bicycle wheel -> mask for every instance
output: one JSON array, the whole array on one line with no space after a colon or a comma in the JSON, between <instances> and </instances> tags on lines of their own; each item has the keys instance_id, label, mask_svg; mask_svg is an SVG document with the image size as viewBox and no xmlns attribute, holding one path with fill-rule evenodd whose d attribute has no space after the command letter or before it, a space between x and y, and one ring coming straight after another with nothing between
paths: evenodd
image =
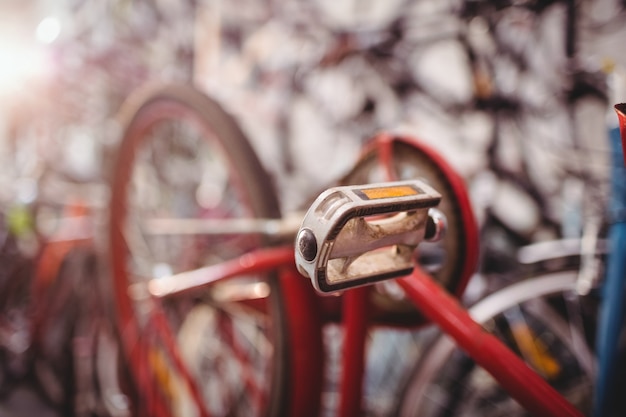
<instances>
[{"instance_id":1,"label":"bicycle wheel","mask_svg":"<svg viewBox=\"0 0 626 417\"><path fill-rule=\"evenodd\" d=\"M590 347L594 332L590 325L595 314L594 303L577 295L575 288L578 271L562 271L549 273L511 285L486 297L469 310L474 319L499 337L574 405L586 414L590 411L594 364L593 354ZM529 414L505 392L489 374L458 348L449 336L439 335L422 356L405 387L397 415L406 416L519 416Z\"/></svg>"},{"instance_id":2,"label":"bicycle wheel","mask_svg":"<svg viewBox=\"0 0 626 417\"><path fill-rule=\"evenodd\" d=\"M446 233L442 240L436 243L422 242L417 249L416 255L419 265L433 275L441 285L457 297L461 296L470 277L475 272L478 256L478 231L467 192L462 178L438 153L426 146L407 137L393 136L383 134L376 137L370 142L356 166L341 182L348 184L361 184L384 181L417 178L424 180L442 195L442 201L438 207L446 217L448 225ZM385 291L374 292L374 303L382 308L383 316L395 321L399 320L405 323L421 323L422 319L412 303L404 299L392 287L394 282L388 282L378 287L387 287L395 296L385 295Z\"/></svg>"},{"instance_id":3,"label":"bicycle wheel","mask_svg":"<svg viewBox=\"0 0 626 417\"><path fill-rule=\"evenodd\" d=\"M109 247L117 319L123 350L134 386L128 389L134 415L175 415L254 416L280 414L283 404L285 370L284 347L286 342L284 305L277 279L273 274L238 277L186 294L163 299L148 296L143 285L150 279L181 273L234 258L262 245L264 238L257 234L198 234L174 230L156 232L147 226L152 219L196 219L275 218L279 216L279 206L269 179L244 135L235 122L216 102L190 87L169 85L146 89L130 99L122 111L123 134L112 179L109 226Z\"/></svg>"}]
</instances>

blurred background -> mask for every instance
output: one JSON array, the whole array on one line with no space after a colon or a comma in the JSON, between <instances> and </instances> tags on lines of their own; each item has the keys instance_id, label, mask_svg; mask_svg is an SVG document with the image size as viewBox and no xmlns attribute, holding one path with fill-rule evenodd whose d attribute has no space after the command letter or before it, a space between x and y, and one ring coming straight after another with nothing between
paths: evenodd
<instances>
[{"instance_id":1,"label":"blurred background","mask_svg":"<svg viewBox=\"0 0 626 417\"><path fill-rule=\"evenodd\" d=\"M521 245L554 238L579 236L589 215L601 215L607 191L608 159L606 132L616 121L610 105L626 98L626 3L622 0L444 0L314 0L227 0L68 0L46 1L0 0L0 212L4 220L0 235L0 415L39 415L100 414L89 383L93 369L87 364L94 355L80 343L90 337L87 323L100 312L84 308L85 301L99 298L68 271L73 286L70 295L46 287L44 298L31 284L36 273L49 283L48 270L39 263L42 240L59 238L86 243L79 266L88 270L104 245L102 229L108 200L111 163L121 132L115 116L126 98L137 88L151 82L192 83L222 104L236 118L270 175L284 213L299 209L312 195L350 170L363 144L379 130L413 135L440 151L465 178L483 234L481 271L502 269ZM55 316L54 324L33 351L33 317ZM49 300L75 300L74 308L64 309ZM388 410L371 405L372 415L384 415ZM61 264L62 249L49 262ZM78 392L82 401L67 401ZM69 216L75 220L71 225L61 220Z\"/></svg>"}]
</instances>

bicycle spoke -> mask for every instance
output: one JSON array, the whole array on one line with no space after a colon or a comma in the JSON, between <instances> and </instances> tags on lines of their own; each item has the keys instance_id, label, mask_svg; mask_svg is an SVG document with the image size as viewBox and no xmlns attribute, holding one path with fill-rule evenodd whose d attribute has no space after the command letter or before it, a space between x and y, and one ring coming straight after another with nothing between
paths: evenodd
<instances>
[{"instance_id":1,"label":"bicycle spoke","mask_svg":"<svg viewBox=\"0 0 626 417\"><path fill-rule=\"evenodd\" d=\"M208 417L209 413L206 409L200 393L200 390L191 373L182 359L175 340L173 336L172 331L162 310L156 303L154 303L151 316L151 324L147 326L148 330L153 329L163 342L169 356L173 362L173 366L191 394L198 411L202 417Z\"/></svg>"},{"instance_id":2,"label":"bicycle spoke","mask_svg":"<svg viewBox=\"0 0 626 417\"><path fill-rule=\"evenodd\" d=\"M256 375L253 371L254 367L244 365L252 363L252 359L249 355L247 350L241 345L235 336L236 329L232 320L224 314L220 314L218 328L220 328L225 336L226 342L231 348L236 357L237 361L241 364L242 379L247 391L251 393L252 402L258 407L262 406L263 393L262 384L262 376ZM250 345L255 346L252 342Z\"/></svg>"}]
</instances>

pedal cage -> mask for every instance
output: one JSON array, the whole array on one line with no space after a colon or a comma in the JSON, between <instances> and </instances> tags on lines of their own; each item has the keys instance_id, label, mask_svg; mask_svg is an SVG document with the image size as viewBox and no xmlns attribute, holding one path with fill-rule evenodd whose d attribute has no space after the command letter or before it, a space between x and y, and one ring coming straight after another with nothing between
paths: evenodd
<instances>
[{"instance_id":1,"label":"pedal cage","mask_svg":"<svg viewBox=\"0 0 626 417\"><path fill-rule=\"evenodd\" d=\"M296 239L295 257L297 266L301 274L311 279L314 288L321 293L330 293L410 274L414 267L413 250L425 237L429 216L428 212L440 202L441 195L422 181L411 180L355 186L334 187L322 193L307 211Z\"/></svg>"}]
</instances>

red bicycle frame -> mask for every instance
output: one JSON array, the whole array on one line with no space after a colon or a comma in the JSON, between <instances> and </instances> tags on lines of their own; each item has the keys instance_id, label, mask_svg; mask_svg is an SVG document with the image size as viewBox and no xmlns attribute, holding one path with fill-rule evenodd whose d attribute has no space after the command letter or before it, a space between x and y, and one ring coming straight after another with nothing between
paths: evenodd
<instances>
[{"instance_id":1,"label":"red bicycle frame","mask_svg":"<svg viewBox=\"0 0 626 417\"><path fill-rule=\"evenodd\" d=\"M194 283L184 289L197 288L252 271L261 272L277 269L281 271L281 283L285 292L291 295L286 298L289 315L290 352L288 352L292 375L289 382L291 392L290 415L313 416L318 415L322 380L323 348L321 330L326 315L319 297L314 292L308 280L299 275L293 266L293 248L291 246L257 250L224 264L206 268L194 272ZM537 416L581 416L583 415L499 340L475 322L457 300L426 274L417 268L412 274L397 281L420 311L447 334L481 366L485 369L503 386L505 390L523 406ZM359 415L361 411L362 386L364 370L365 342L368 325L368 286L346 291L342 301L342 322L345 331L342 361L343 366L340 387L341 398L339 415L345 417Z\"/></svg>"},{"instance_id":2,"label":"red bicycle frame","mask_svg":"<svg viewBox=\"0 0 626 417\"><path fill-rule=\"evenodd\" d=\"M582 414L576 409L497 338L485 330L471 318L466 310L428 275L417 269L410 275L397 281L420 311L447 334L481 366L487 370L505 389L514 398L535 416L581 416ZM367 287L347 291L343 303L343 321L345 332L345 342L342 361L343 371L340 387L341 391L340 416L352 416L360 414L361 408L365 337L368 324L367 315L368 308ZM296 310L298 320L311 315L319 317L324 315L310 310L310 306L299 305ZM292 381L308 380L316 370L308 369ZM275 252L263 251L256 254L260 260L273 257ZM296 404L295 408L299 413L309 408Z\"/></svg>"},{"instance_id":3,"label":"red bicycle frame","mask_svg":"<svg viewBox=\"0 0 626 417\"><path fill-rule=\"evenodd\" d=\"M363 381L367 330L374 322L370 319L369 286L346 290L342 297L321 297L316 294L310 282L298 273L295 265L293 245L259 249L226 262L173 276L150 281L147 288L156 303L151 324L167 342L167 322L160 313L159 298L195 290L241 275L274 271L279 273L281 295L285 301L289 351L284 353L289 365L288 383L290 391L287 407L289 415L317 417L320 410L324 365L324 352L322 328L325 323L339 319L344 328L339 415L345 417L360 415L362 410ZM457 192L462 198L462 214L466 228L464 259L458 285L450 292L442 287L432 278L417 268L411 275L396 280L407 296L429 321L437 325L502 385L504 389L524 407L537 416L582 416L577 410L498 339L484 330L457 301L475 268L478 251L478 238L472 212L465 192ZM394 141L408 141L398 137L380 135L372 144L376 149L380 165L387 168L387 180L394 180L392 149ZM131 327L122 331L122 340L128 358L142 356L137 329ZM454 192L464 189L464 184L439 155L424 148L430 159L436 161L445 176L449 179ZM174 360L175 366L194 394L194 383L181 361ZM208 415L198 400L201 414ZM171 347L171 353L176 360L175 347Z\"/></svg>"}]
</instances>

